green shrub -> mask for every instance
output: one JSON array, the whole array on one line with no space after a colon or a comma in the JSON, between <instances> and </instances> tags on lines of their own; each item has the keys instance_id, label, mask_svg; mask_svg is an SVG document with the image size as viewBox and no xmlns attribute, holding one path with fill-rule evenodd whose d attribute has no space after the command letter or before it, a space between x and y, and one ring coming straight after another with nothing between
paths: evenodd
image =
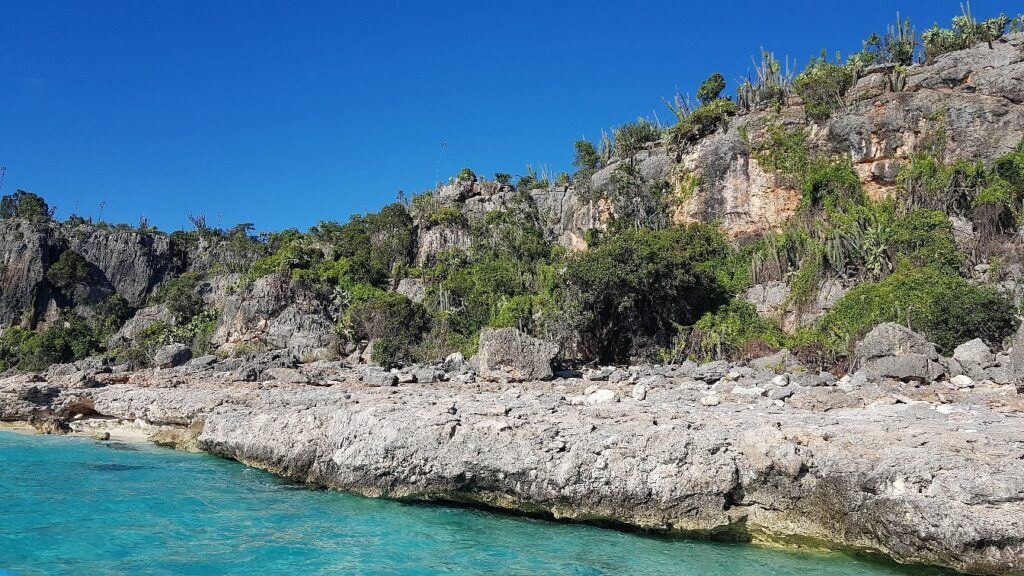
<instances>
[{"instance_id":1,"label":"green shrub","mask_svg":"<svg viewBox=\"0 0 1024 576\"><path fill-rule=\"evenodd\" d=\"M864 43L864 47L862 52L851 57L851 62L857 68L864 68L868 66L879 64L894 64L904 66L909 66L913 63L918 43L915 29L911 26L910 19L906 18L902 22L897 19L896 25L889 25L884 36L873 33Z\"/></svg>"},{"instance_id":2,"label":"green shrub","mask_svg":"<svg viewBox=\"0 0 1024 576\"><path fill-rule=\"evenodd\" d=\"M45 275L47 280L54 286L58 288L66 288L75 284L87 282L89 275L89 264L81 254L71 250L65 250L59 257L47 270Z\"/></svg>"},{"instance_id":3,"label":"green shrub","mask_svg":"<svg viewBox=\"0 0 1024 576\"><path fill-rule=\"evenodd\" d=\"M43 198L33 193L18 189L14 194L0 197L0 220L16 218L38 222L51 221L55 209L50 208Z\"/></svg>"},{"instance_id":4,"label":"green shrub","mask_svg":"<svg viewBox=\"0 0 1024 576\"><path fill-rule=\"evenodd\" d=\"M40 371L52 364L70 362L84 358L101 350L102 346L95 332L84 319L76 315L62 314L58 321L44 330L34 332L18 328L8 328L0 338L0 368L13 367L28 371Z\"/></svg>"},{"instance_id":5,"label":"green shrub","mask_svg":"<svg viewBox=\"0 0 1024 576\"><path fill-rule=\"evenodd\" d=\"M862 203L865 199L862 191L859 177L853 168L851 161L847 157L827 158L814 156L809 160L801 185L801 206L814 211L825 209L836 209L849 203Z\"/></svg>"},{"instance_id":6,"label":"green shrub","mask_svg":"<svg viewBox=\"0 0 1024 576\"><path fill-rule=\"evenodd\" d=\"M700 362L722 359L738 360L744 356L744 351L753 344L759 344L758 348L770 348L777 349L787 346L789 340L777 323L759 315L755 307L747 301L735 299L717 310L703 315L693 326L689 336L687 346L690 356Z\"/></svg>"},{"instance_id":7,"label":"green shrub","mask_svg":"<svg viewBox=\"0 0 1024 576\"><path fill-rule=\"evenodd\" d=\"M361 340L370 340L374 342L372 357L375 362L384 367L392 367L411 360L411 350L429 326L429 320L426 309L420 304L413 302L404 296L393 292L387 292L374 299L357 303L353 305L349 314L349 320L354 337Z\"/></svg>"},{"instance_id":8,"label":"green shrub","mask_svg":"<svg viewBox=\"0 0 1024 576\"><path fill-rule=\"evenodd\" d=\"M154 303L161 303L167 306L168 310L176 317L178 323L185 323L202 311L204 302L197 292L199 277L194 273L184 273L165 282L156 292L153 299Z\"/></svg>"},{"instance_id":9,"label":"green shrub","mask_svg":"<svg viewBox=\"0 0 1024 576\"><path fill-rule=\"evenodd\" d=\"M580 170L597 170L601 165L601 159L596 148L590 141L581 139L575 142L575 155L573 165Z\"/></svg>"},{"instance_id":10,"label":"green shrub","mask_svg":"<svg viewBox=\"0 0 1024 576\"><path fill-rule=\"evenodd\" d=\"M728 294L717 274L730 250L716 226L695 224L658 231L643 229L626 229L587 251L569 257L561 282L556 307L561 312L558 321L573 338L572 345L584 359L597 359L603 362L625 362L632 356L650 357L669 344L675 331L674 325L690 325L706 312L727 302Z\"/></svg>"},{"instance_id":11,"label":"green shrub","mask_svg":"<svg viewBox=\"0 0 1024 576\"><path fill-rule=\"evenodd\" d=\"M702 105L707 105L718 99L721 93L726 87L726 83L723 75L717 72L715 72L700 84L697 93L697 97Z\"/></svg>"},{"instance_id":12,"label":"green shrub","mask_svg":"<svg viewBox=\"0 0 1024 576\"><path fill-rule=\"evenodd\" d=\"M614 130L614 146L615 156L623 160L632 158L649 143L659 141L662 135L659 128L645 119L641 118L635 122L625 124Z\"/></svg>"},{"instance_id":13,"label":"green shrub","mask_svg":"<svg viewBox=\"0 0 1024 576\"><path fill-rule=\"evenodd\" d=\"M932 28L923 32L921 36L926 62L931 62L939 55L950 52L965 49L982 42L986 42L990 45L1004 35L1011 19L1004 15L978 22L971 14L969 5L962 5L962 14L953 18L951 28L947 29L940 28L936 23Z\"/></svg>"},{"instance_id":14,"label":"green shrub","mask_svg":"<svg viewBox=\"0 0 1024 576\"><path fill-rule=\"evenodd\" d=\"M806 69L801 72L795 79L793 83L793 90L804 100L805 112L808 120L815 122L824 122L836 111L842 109L845 105L845 95L849 89L853 87L856 80L856 73L852 66L829 63L823 54L820 58L812 60Z\"/></svg>"},{"instance_id":15,"label":"green shrub","mask_svg":"<svg viewBox=\"0 0 1024 576\"><path fill-rule=\"evenodd\" d=\"M477 177L473 170L467 167L459 172L457 176L457 180L464 182L477 182Z\"/></svg>"},{"instance_id":16,"label":"green shrub","mask_svg":"<svg viewBox=\"0 0 1024 576\"><path fill-rule=\"evenodd\" d=\"M703 104L670 129L670 141L675 145L693 144L720 129L728 126L728 120L739 112L736 104L730 100L718 99Z\"/></svg>"},{"instance_id":17,"label":"green shrub","mask_svg":"<svg viewBox=\"0 0 1024 576\"><path fill-rule=\"evenodd\" d=\"M932 267L916 268L904 267L879 283L864 283L853 288L820 320L819 327L834 348L848 350L856 340L875 326L884 322L907 324L924 334L939 345L944 353L949 354L958 344L980 337L991 345L998 345L1017 328L1014 304L990 287L974 285L952 272Z\"/></svg>"}]
</instances>

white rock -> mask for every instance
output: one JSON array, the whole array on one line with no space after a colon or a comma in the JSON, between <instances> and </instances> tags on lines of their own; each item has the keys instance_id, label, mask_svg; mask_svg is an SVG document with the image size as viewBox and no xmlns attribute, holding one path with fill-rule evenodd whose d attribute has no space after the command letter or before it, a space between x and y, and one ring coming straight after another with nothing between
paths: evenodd
<instances>
[{"instance_id":1,"label":"white rock","mask_svg":"<svg viewBox=\"0 0 1024 576\"><path fill-rule=\"evenodd\" d=\"M635 400L641 401L645 400L648 392L647 386L641 384L637 384L632 388L631 395Z\"/></svg>"},{"instance_id":2,"label":"white rock","mask_svg":"<svg viewBox=\"0 0 1024 576\"><path fill-rule=\"evenodd\" d=\"M587 396L586 401L590 405L614 401L618 399L618 395L615 391L607 389L600 389Z\"/></svg>"},{"instance_id":3,"label":"white rock","mask_svg":"<svg viewBox=\"0 0 1024 576\"><path fill-rule=\"evenodd\" d=\"M973 379L966 375L961 374L953 377L949 380L951 384L958 388L966 388L973 387L974 383Z\"/></svg>"},{"instance_id":4,"label":"white rock","mask_svg":"<svg viewBox=\"0 0 1024 576\"><path fill-rule=\"evenodd\" d=\"M767 390L765 388L757 387L748 387L736 386L730 392L735 395L750 396L762 396L766 395Z\"/></svg>"},{"instance_id":5,"label":"white rock","mask_svg":"<svg viewBox=\"0 0 1024 576\"><path fill-rule=\"evenodd\" d=\"M720 399L716 396L705 396L700 399L700 403L705 406L716 406L720 404Z\"/></svg>"},{"instance_id":6,"label":"white rock","mask_svg":"<svg viewBox=\"0 0 1024 576\"><path fill-rule=\"evenodd\" d=\"M780 387L787 386L791 380L787 374L781 374L773 377L771 381L773 385Z\"/></svg>"}]
</instances>

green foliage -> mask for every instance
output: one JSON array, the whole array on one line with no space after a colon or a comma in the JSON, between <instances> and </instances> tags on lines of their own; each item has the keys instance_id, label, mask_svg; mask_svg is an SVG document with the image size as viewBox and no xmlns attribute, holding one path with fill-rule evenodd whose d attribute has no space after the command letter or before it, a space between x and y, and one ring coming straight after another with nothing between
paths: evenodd
<instances>
[{"instance_id":1,"label":"green foliage","mask_svg":"<svg viewBox=\"0 0 1024 576\"><path fill-rule=\"evenodd\" d=\"M597 170L602 164L600 156L595 146L588 140L581 139L575 142L575 155L573 165L580 170Z\"/></svg>"},{"instance_id":2,"label":"green foliage","mask_svg":"<svg viewBox=\"0 0 1024 576\"><path fill-rule=\"evenodd\" d=\"M792 87L793 73L789 68L788 59L784 69L773 53L762 49L760 56L760 64L751 59L756 73L754 77L748 77L737 89L737 102L739 109L746 111L759 110L772 107L777 108L784 104Z\"/></svg>"},{"instance_id":3,"label":"green foliage","mask_svg":"<svg viewBox=\"0 0 1024 576\"><path fill-rule=\"evenodd\" d=\"M634 156L648 144L659 141L662 135L659 128L645 119L641 118L635 122L625 124L614 130L614 155L620 159L630 159Z\"/></svg>"},{"instance_id":4,"label":"green foliage","mask_svg":"<svg viewBox=\"0 0 1024 576\"><path fill-rule=\"evenodd\" d=\"M676 326L690 324L728 299L728 293L717 277L717 270L730 251L719 230L713 225L695 224L658 231L643 229L626 229L585 252L569 257L562 280L557 308L562 312L559 322L564 324L580 357L605 362L624 362L635 356L650 357L670 342Z\"/></svg>"},{"instance_id":5,"label":"green foliage","mask_svg":"<svg viewBox=\"0 0 1024 576\"><path fill-rule=\"evenodd\" d=\"M499 184L504 185L508 185L511 180L511 175L508 173L495 173L495 179Z\"/></svg>"},{"instance_id":6,"label":"green foliage","mask_svg":"<svg viewBox=\"0 0 1024 576\"><path fill-rule=\"evenodd\" d=\"M851 161L846 157L825 158L818 156L812 156L805 169L801 186L801 206L812 210L835 209L850 202L859 203L864 201L859 177L854 170Z\"/></svg>"},{"instance_id":7,"label":"green foliage","mask_svg":"<svg viewBox=\"0 0 1024 576\"><path fill-rule=\"evenodd\" d=\"M438 209L426 215L424 220L428 227L441 226L454 226L467 224L466 216L456 207L446 206Z\"/></svg>"},{"instance_id":8,"label":"green foliage","mask_svg":"<svg viewBox=\"0 0 1024 576\"><path fill-rule=\"evenodd\" d=\"M186 344L197 354L208 354L211 350L211 340L217 325L217 315L215 311L209 310L202 310L185 321L174 324L168 324L161 322L157 322L140 331L136 339L138 343L137 354L132 355L136 359L145 359L147 364L151 359L153 355L159 348L174 343Z\"/></svg>"},{"instance_id":9,"label":"green foliage","mask_svg":"<svg viewBox=\"0 0 1024 576\"><path fill-rule=\"evenodd\" d=\"M0 197L0 220L16 218L37 222L51 221L55 209L50 208L43 198L33 193L18 189L13 194Z\"/></svg>"},{"instance_id":10,"label":"green foliage","mask_svg":"<svg viewBox=\"0 0 1024 576\"><path fill-rule=\"evenodd\" d=\"M722 128L728 127L728 119L737 114L738 108L736 104L730 100L722 99L716 99L703 104L670 129L669 134L671 142L675 145L692 144Z\"/></svg>"},{"instance_id":11,"label":"green foliage","mask_svg":"<svg viewBox=\"0 0 1024 576\"><path fill-rule=\"evenodd\" d=\"M845 107L845 95L849 89L853 87L856 80L856 74L853 67L836 63L828 63L823 52L822 57L812 60L809 64L795 79L793 83L793 90L804 100L805 112L808 120L815 122L824 122L836 111Z\"/></svg>"},{"instance_id":12,"label":"green foliage","mask_svg":"<svg viewBox=\"0 0 1024 576\"><path fill-rule=\"evenodd\" d=\"M884 36L873 33L864 43L863 51L850 57L850 62L856 69L862 69L868 66L882 64L894 64L905 66L913 64L918 44L916 32L908 17L900 22L898 15L896 25L890 24Z\"/></svg>"},{"instance_id":13,"label":"green foliage","mask_svg":"<svg viewBox=\"0 0 1024 576\"><path fill-rule=\"evenodd\" d=\"M991 48L992 42L999 40L1006 32L1007 27L1011 24L1011 19L1004 15L978 22L971 13L969 3L961 5L962 13L952 19L952 26L948 29L941 28L935 23L931 29L924 31L921 36L926 62L931 62L939 55L953 51L965 49L982 42L987 42Z\"/></svg>"},{"instance_id":14,"label":"green foliage","mask_svg":"<svg viewBox=\"0 0 1024 576\"><path fill-rule=\"evenodd\" d=\"M744 356L744 351L754 343L760 344L759 348L781 348L788 345L788 338L776 322L760 316L754 306L748 302L736 298L715 311L704 314L693 326L688 338L687 347L690 356L701 362L722 359L738 360Z\"/></svg>"},{"instance_id":15,"label":"green foliage","mask_svg":"<svg viewBox=\"0 0 1024 576\"><path fill-rule=\"evenodd\" d=\"M697 97L702 106L707 105L719 98L721 93L726 87L726 82L722 74L715 72L701 83L697 92Z\"/></svg>"},{"instance_id":16,"label":"green foliage","mask_svg":"<svg viewBox=\"0 0 1024 576\"><path fill-rule=\"evenodd\" d=\"M58 288L66 288L78 283L82 283L88 280L89 276L89 264L82 255L72 250L65 250L59 257L47 270L45 275L47 280L54 286Z\"/></svg>"},{"instance_id":17,"label":"green foliage","mask_svg":"<svg viewBox=\"0 0 1024 576\"><path fill-rule=\"evenodd\" d=\"M470 168L466 167L459 172L457 176L457 180L464 182L477 182L477 176Z\"/></svg>"},{"instance_id":18,"label":"green foliage","mask_svg":"<svg viewBox=\"0 0 1024 576\"><path fill-rule=\"evenodd\" d=\"M848 349L860 337L879 323L892 322L907 324L925 334L948 354L959 344L980 337L991 345L998 345L1017 328L1014 304L990 287L974 285L952 272L932 267L916 268L904 267L881 282L861 284L850 290L826 315L820 322L820 329L832 346L838 349Z\"/></svg>"},{"instance_id":19,"label":"green foliage","mask_svg":"<svg viewBox=\"0 0 1024 576\"><path fill-rule=\"evenodd\" d=\"M35 332L18 328L8 328L0 338L0 370L12 367L28 371L36 371L43 370L51 364L69 362L84 358L101 350L101 344L96 333L83 318L75 315L65 314L51 326L43 330Z\"/></svg>"},{"instance_id":20,"label":"green foliage","mask_svg":"<svg viewBox=\"0 0 1024 576\"><path fill-rule=\"evenodd\" d=\"M199 277L194 273L185 273L167 281L158 289L153 298L154 303L163 303L180 324L187 322L202 311L203 301L197 292Z\"/></svg>"},{"instance_id":21,"label":"green foliage","mask_svg":"<svg viewBox=\"0 0 1024 576\"><path fill-rule=\"evenodd\" d=\"M610 180L611 185L609 195L614 214L613 227L618 228L630 227L637 228L643 227L657 229L663 228L669 222L666 207L666 197L669 185L662 181L648 182L637 165L631 162L620 162L611 173Z\"/></svg>"},{"instance_id":22,"label":"green foliage","mask_svg":"<svg viewBox=\"0 0 1024 576\"><path fill-rule=\"evenodd\" d=\"M429 321L426 309L421 305L412 301L400 294L388 292L370 300L360 302L352 306L349 316L349 321L355 338L374 341L372 359L378 364L385 367L395 366L411 360L411 350L428 326Z\"/></svg>"}]
</instances>

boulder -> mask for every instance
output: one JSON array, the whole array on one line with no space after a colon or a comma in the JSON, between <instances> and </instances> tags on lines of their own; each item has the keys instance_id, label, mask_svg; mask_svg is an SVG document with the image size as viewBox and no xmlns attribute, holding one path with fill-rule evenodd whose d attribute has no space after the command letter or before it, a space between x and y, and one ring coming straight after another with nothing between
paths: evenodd
<instances>
[{"instance_id":1,"label":"boulder","mask_svg":"<svg viewBox=\"0 0 1024 576\"><path fill-rule=\"evenodd\" d=\"M132 344L142 331L158 323L171 324L174 320L174 315L165 305L162 304L141 309L119 329L117 333L108 340L108 349Z\"/></svg>"},{"instance_id":2,"label":"boulder","mask_svg":"<svg viewBox=\"0 0 1024 576\"><path fill-rule=\"evenodd\" d=\"M178 343L173 343L159 349L154 356L154 364L160 368L171 368L179 366L191 360L192 356L192 351L188 346Z\"/></svg>"},{"instance_id":3,"label":"boulder","mask_svg":"<svg viewBox=\"0 0 1024 576\"><path fill-rule=\"evenodd\" d=\"M959 363L965 373L975 380L983 379L985 369L993 365L995 361L995 356L984 342L979 338L964 343L956 347L953 354L953 358Z\"/></svg>"},{"instance_id":4,"label":"boulder","mask_svg":"<svg viewBox=\"0 0 1024 576\"><path fill-rule=\"evenodd\" d=\"M310 383L310 379L305 374L294 368L273 367L265 370L264 375L278 382L296 384L306 384Z\"/></svg>"},{"instance_id":5,"label":"boulder","mask_svg":"<svg viewBox=\"0 0 1024 576\"><path fill-rule=\"evenodd\" d=\"M398 385L398 376L391 372L375 366L367 366L362 369L361 378L364 384L373 387L391 387Z\"/></svg>"},{"instance_id":6,"label":"boulder","mask_svg":"<svg viewBox=\"0 0 1024 576\"><path fill-rule=\"evenodd\" d=\"M729 373L731 366L727 361L719 360L700 365L693 373L693 377L706 382L713 383L723 378Z\"/></svg>"},{"instance_id":7,"label":"boulder","mask_svg":"<svg viewBox=\"0 0 1024 576\"><path fill-rule=\"evenodd\" d=\"M917 354L936 359L937 353L934 344L930 343L921 335L899 324L889 322L881 324L872 329L862 340L855 345L854 354L856 360L866 360L879 357L894 356L900 356L910 354Z\"/></svg>"},{"instance_id":8,"label":"boulder","mask_svg":"<svg viewBox=\"0 0 1024 576\"><path fill-rule=\"evenodd\" d=\"M551 365L558 352L558 347L554 344L535 338L513 328L485 329L481 334L478 352L476 358L477 368L480 376L491 380L520 381L546 380L554 377Z\"/></svg>"},{"instance_id":9,"label":"boulder","mask_svg":"<svg viewBox=\"0 0 1024 576\"><path fill-rule=\"evenodd\" d=\"M861 368L875 373L881 376L903 380L927 381L933 380L944 373L944 368L938 363L939 357L934 344L930 343L922 336L905 327L895 323L884 323L874 327L854 348L854 359Z\"/></svg>"},{"instance_id":10,"label":"boulder","mask_svg":"<svg viewBox=\"0 0 1024 576\"><path fill-rule=\"evenodd\" d=\"M414 278L402 278L399 283L396 290L400 294L404 295L410 300L418 303L422 302L426 294L426 285L422 279Z\"/></svg>"}]
</instances>

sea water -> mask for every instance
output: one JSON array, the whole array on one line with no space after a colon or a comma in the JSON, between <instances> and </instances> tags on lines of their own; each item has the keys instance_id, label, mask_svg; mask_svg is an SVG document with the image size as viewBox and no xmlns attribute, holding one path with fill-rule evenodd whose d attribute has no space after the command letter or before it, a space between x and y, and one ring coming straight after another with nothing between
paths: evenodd
<instances>
[{"instance_id":1,"label":"sea water","mask_svg":"<svg viewBox=\"0 0 1024 576\"><path fill-rule=\"evenodd\" d=\"M839 554L794 554L742 545L654 538L607 529L512 517L471 509L407 504L302 488L243 465L204 455L182 453L145 444L103 443L81 438L30 436L0 431L0 574L33 575L365 574L638 575L654 574L708 576L942 574L937 570L911 570Z\"/></svg>"}]
</instances>

